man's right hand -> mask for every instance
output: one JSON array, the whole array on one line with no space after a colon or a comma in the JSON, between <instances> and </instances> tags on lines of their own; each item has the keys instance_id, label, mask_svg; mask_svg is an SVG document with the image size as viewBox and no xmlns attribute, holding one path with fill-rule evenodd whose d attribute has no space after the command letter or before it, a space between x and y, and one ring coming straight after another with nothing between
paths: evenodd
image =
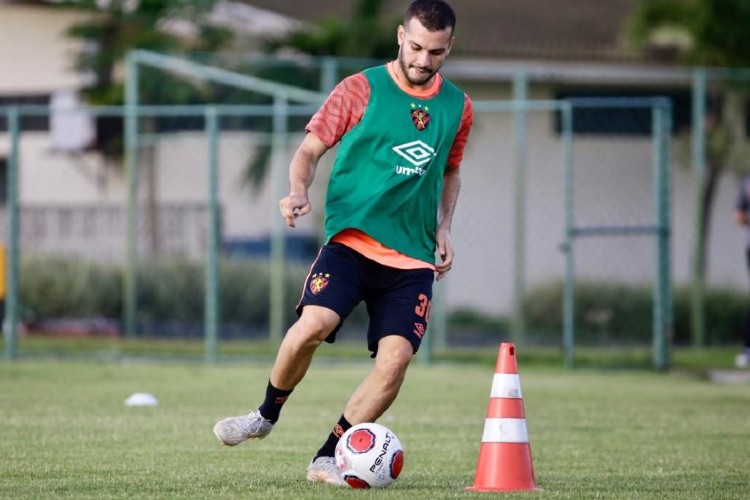
<instances>
[{"instance_id":1,"label":"man's right hand","mask_svg":"<svg viewBox=\"0 0 750 500\"><path fill-rule=\"evenodd\" d=\"M281 214L284 218L288 226L293 228L296 227L295 222L297 217L305 215L311 211L311 205L306 194L298 194L290 193L287 197L281 199L279 204Z\"/></svg>"}]
</instances>

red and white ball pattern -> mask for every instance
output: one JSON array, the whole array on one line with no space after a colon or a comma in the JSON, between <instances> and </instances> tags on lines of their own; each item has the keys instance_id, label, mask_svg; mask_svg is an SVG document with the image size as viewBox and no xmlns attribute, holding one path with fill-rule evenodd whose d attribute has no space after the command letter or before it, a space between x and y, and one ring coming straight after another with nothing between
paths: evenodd
<instances>
[{"instance_id":1,"label":"red and white ball pattern","mask_svg":"<svg viewBox=\"0 0 750 500\"><path fill-rule=\"evenodd\" d=\"M337 466L341 469L345 481L353 488L382 488L390 485L397 479L403 467L404 459L403 447L395 434L385 426L374 423L362 423L352 427L342 435L336 448L335 457Z\"/></svg>"}]
</instances>

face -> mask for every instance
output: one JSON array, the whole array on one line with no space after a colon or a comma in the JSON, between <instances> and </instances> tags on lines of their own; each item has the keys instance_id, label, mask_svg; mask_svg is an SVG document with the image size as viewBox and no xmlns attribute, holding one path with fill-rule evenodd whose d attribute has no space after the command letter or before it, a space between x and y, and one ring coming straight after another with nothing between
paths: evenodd
<instances>
[{"instance_id":1,"label":"face","mask_svg":"<svg viewBox=\"0 0 750 500\"><path fill-rule=\"evenodd\" d=\"M442 67L451 49L454 39L451 28L440 31L428 31L417 18L413 18L404 26L399 26L397 34L399 46L398 61L402 73L410 85L414 87L427 87L436 72Z\"/></svg>"}]
</instances>

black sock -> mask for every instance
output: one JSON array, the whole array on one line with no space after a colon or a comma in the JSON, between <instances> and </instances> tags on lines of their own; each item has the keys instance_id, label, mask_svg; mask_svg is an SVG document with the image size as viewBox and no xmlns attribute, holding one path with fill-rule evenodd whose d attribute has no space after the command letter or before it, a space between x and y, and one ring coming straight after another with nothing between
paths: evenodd
<instances>
[{"instance_id":1,"label":"black sock","mask_svg":"<svg viewBox=\"0 0 750 500\"><path fill-rule=\"evenodd\" d=\"M278 421L281 410L288 397L292 392L292 390L282 390L274 387L269 380L266 392L265 400L259 408L260 414L267 420L274 424Z\"/></svg>"},{"instance_id":2,"label":"black sock","mask_svg":"<svg viewBox=\"0 0 750 500\"><path fill-rule=\"evenodd\" d=\"M333 457L335 454L335 449L340 437L353 425L349 423L342 414L338 422L334 427L323 446L319 449L313 460L323 456L328 457Z\"/></svg>"}]
</instances>

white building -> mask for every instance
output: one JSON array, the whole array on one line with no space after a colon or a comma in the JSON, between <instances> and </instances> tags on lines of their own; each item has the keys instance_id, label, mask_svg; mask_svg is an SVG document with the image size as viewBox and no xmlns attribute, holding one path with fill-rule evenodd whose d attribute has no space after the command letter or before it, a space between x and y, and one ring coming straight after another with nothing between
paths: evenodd
<instances>
[{"instance_id":1,"label":"white building","mask_svg":"<svg viewBox=\"0 0 750 500\"><path fill-rule=\"evenodd\" d=\"M675 97L676 119L685 114L685 99L689 94L689 71L676 67L664 67L635 58L625 49L619 31L632 1L607 2L576 0L577 9L540 10L528 1L497 2L453 1L459 16L457 49L443 72L469 93L479 109L465 158L462 193L454 224L456 263L445 287L448 303L492 312L509 310L513 298L516 165L513 112L483 112L481 102L512 99L512 78L523 68L530 76L530 99L549 100L572 95L670 95ZM124 211L127 187L121 164L106 160L97 150L77 148L92 133L92 123L81 114L26 122L21 142L20 201L24 216L22 233L24 249L77 252L97 257L120 258L124 251ZM628 129L617 117L643 117L632 110L620 109L588 118L607 120L608 134L594 128L575 137L576 209L580 223L604 225L647 224L653 220L652 149L649 134ZM84 14L58 10L38 2L5 2L0 2L0 94L0 105L24 103L51 104L54 98L70 101L86 79L72 70L72 54L80 49L64 32ZM145 151L157 167L149 181L149 169L142 172L140 194L145 206L153 199L163 212L157 229L163 236L160 251L200 256L205 248L208 144L202 131L165 135ZM564 238L564 157L555 113L531 111L528 116L528 154L525 261L529 287L563 278L564 256L560 249ZM222 224L224 240L263 240L278 215L270 175L259 191L242 181L248 162L268 136L239 131L222 133L220 145ZM634 283L650 283L654 272L655 240L635 237L582 241L577 271L584 277ZM717 190L709 255L709 283L740 288L745 287L744 236L732 220L736 181L726 176ZM685 159L675 153L673 173L673 275L678 284L689 280L693 216L691 180ZM281 30L293 25L292 15L305 22L351 8L351 2L306 2L302 5L267 1L243 2L275 12L258 25ZM325 174L334 156L329 154L319 171L313 212L293 234L314 234L320 223ZM10 149L6 123L0 118L0 169ZM301 135L291 135L286 160L290 157ZM241 24L254 26L260 11L253 11ZM173 25L172 29L189 31L189 26ZM523 21L511 17L537 15ZM144 234L152 226L144 220Z\"/></svg>"}]
</instances>

